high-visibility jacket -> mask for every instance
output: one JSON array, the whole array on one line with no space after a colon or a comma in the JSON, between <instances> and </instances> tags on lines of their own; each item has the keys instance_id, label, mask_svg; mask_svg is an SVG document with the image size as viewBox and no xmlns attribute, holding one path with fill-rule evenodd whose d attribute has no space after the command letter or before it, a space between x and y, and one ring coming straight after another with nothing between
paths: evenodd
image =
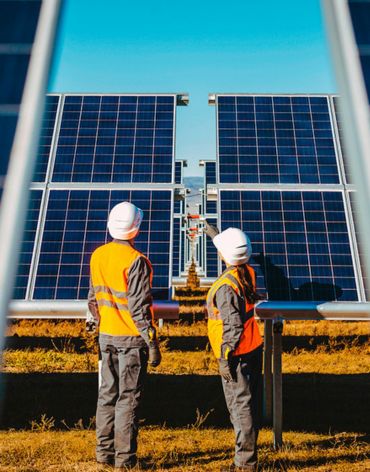
<instances>
[{"instance_id":1,"label":"high-visibility jacket","mask_svg":"<svg viewBox=\"0 0 370 472\"><path fill-rule=\"evenodd\" d=\"M262 339L254 315L254 304L250 304L245 297L244 289L235 266L231 266L224 271L211 287L208 293L207 300L208 322L208 336L213 352L218 359L222 357L227 358L230 352L235 356L249 353L258 347L262 344ZM225 286L230 287L236 294L238 298L240 308L240 312L229 315L229 313L224 313L216 306L216 294L220 289L220 294ZM228 318L228 323L234 323L239 326L242 322L242 326L238 339L225 339L224 324L226 317ZM247 266L254 287L255 285L255 277L254 270L249 266ZM228 332L233 332L229 328Z\"/></svg>"},{"instance_id":2,"label":"high-visibility jacket","mask_svg":"<svg viewBox=\"0 0 370 472\"><path fill-rule=\"evenodd\" d=\"M152 268L149 260L129 243L122 243L113 241L96 249L92 255L90 264L92 288L97 302L100 319L99 328L100 334L115 336L140 336L139 330L133 319L132 315L129 310L128 293L128 282L130 269L136 260L141 257L145 258L151 272L150 279L150 287L152 282ZM150 303L151 320L153 320L153 310Z\"/></svg>"}]
</instances>

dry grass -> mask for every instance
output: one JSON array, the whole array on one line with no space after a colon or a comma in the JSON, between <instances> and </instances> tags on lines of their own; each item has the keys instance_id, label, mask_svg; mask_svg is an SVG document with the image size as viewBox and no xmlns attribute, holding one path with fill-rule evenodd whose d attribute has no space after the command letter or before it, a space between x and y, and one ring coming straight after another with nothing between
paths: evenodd
<instances>
[{"instance_id":1,"label":"dry grass","mask_svg":"<svg viewBox=\"0 0 370 472\"><path fill-rule=\"evenodd\" d=\"M315 351L307 351L303 349L295 349L290 353L283 353L283 372L288 374L303 373L348 374L370 373L370 348L362 346L348 346L340 350L333 349L320 345ZM3 354L3 371L15 373L54 372L93 372L97 370L97 355L89 352L80 354L75 352L50 350L38 348L33 350L5 350ZM170 351L162 348L163 357L161 365L155 369L149 368L150 373L172 374L179 375L183 374L214 375L218 373L217 363L212 352L208 351Z\"/></svg>"},{"instance_id":2,"label":"dry grass","mask_svg":"<svg viewBox=\"0 0 370 472\"><path fill-rule=\"evenodd\" d=\"M77 429L65 432L48 430L51 426L45 425L31 434L27 431L14 431L0 432L0 472L20 472L49 471L61 472L74 471L91 472L96 470L94 459L95 436L93 431ZM203 429L191 425L184 429L176 429L145 427L141 429L139 439L139 458L147 464L146 470L181 472L217 471L222 466L227 465L232 459L233 434L230 429ZM279 451L274 451L271 447L271 431L262 430L259 438L260 452L260 465L262 471L347 471L356 472L365 471L370 462L366 458L370 450L370 446L354 433L343 433L335 435L288 432L284 434L285 446Z\"/></svg>"},{"instance_id":3,"label":"dry grass","mask_svg":"<svg viewBox=\"0 0 370 472\"><path fill-rule=\"evenodd\" d=\"M321 336L325 335L329 337L370 335L370 323L366 322L355 322L349 321L345 322L327 321L289 321L284 324L284 334L294 336ZM81 320L72 321L40 320L24 320L20 321L10 321L7 330L7 336L24 336L67 337L78 337L85 336L85 323ZM160 333L166 336L207 336L207 325L205 321L199 321L192 324L184 322L165 322L164 326ZM193 306L194 313L203 313L203 307ZM180 312L186 313L186 307L180 305ZM259 322L260 330L263 334L263 323Z\"/></svg>"}]
</instances>

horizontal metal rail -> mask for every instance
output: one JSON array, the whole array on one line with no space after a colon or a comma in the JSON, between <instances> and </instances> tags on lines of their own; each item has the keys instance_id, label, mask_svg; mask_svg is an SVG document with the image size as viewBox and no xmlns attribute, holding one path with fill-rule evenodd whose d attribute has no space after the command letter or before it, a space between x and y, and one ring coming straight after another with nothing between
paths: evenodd
<instances>
[{"instance_id":1,"label":"horizontal metal rail","mask_svg":"<svg viewBox=\"0 0 370 472\"><path fill-rule=\"evenodd\" d=\"M284 301L261 301L255 305L255 315L257 319L266 320L282 319L289 320L312 320L363 321L370 320L370 302L320 302L302 301L298 302Z\"/></svg>"},{"instance_id":2,"label":"horizontal metal rail","mask_svg":"<svg viewBox=\"0 0 370 472\"><path fill-rule=\"evenodd\" d=\"M40 300L34 301L14 300L10 302L8 314L8 319L85 319L87 310L87 301L63 300ZM179 303L174 301L155 301L153 306L154 308L154 315L156 319L174 320L179 318Z\"/></svg>"}]
</instances>

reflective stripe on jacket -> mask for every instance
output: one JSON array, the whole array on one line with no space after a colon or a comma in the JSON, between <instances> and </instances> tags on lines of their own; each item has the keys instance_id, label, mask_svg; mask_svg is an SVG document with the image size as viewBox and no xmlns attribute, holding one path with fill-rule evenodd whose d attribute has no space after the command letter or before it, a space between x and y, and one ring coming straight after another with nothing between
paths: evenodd
<instances>
[{"instance_id":1,"label":"reflective stripe on jacket","mask_svg":"<svg viewBox=\"0 0 370 472\"><path fill-rule=\"evenodd\" d=\"M148 330L152 323L153 317L152 301L150 293L152 278L152 268L148 259L128 242L115 240L97 248L92 255L90 263L92 290L94 294L100 317L99 329L100 335L137 337L141 335L148 344L149 342ZM148 267L150 272L150 277L141 281L139 276L143 271L143 266ZM133 273L133 269L139 271L138 276Z\"/></svg>"},{"instance_id":2,"label":"reflective stripe on jacket","mask_svg":"<svg viewBox=\"0 0 370 472\"><path fill-rule=\"evenodd\" d=\"M262 341L256 321L254 317L254 304L250 304L246 299L236 266L231 266L224 271L211 287L208 293L207 300L208 322L208 335L211 346L216 358L227 357L230 351L234 355L241 355L252 351L261 345ZM255 285L255 277L254 270L249 266L247 266L254 287Z\"/></svg>"}]
</instances>

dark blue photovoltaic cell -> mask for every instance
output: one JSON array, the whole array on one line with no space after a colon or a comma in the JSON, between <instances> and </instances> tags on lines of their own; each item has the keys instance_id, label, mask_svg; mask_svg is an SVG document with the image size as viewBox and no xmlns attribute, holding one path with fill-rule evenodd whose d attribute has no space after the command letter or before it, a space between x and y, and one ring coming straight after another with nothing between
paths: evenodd
<instances>
[{"instance_id":1,"label":"dark blue photovoltaic cell","mask_svg":"<svg viewBox=\"0 0 370 472\"><path fill-rule=\"evenodd\" d=\"M11 150L17 122L17 115L2 115L0 112L0 147L1 151L0 168L0 191L3 187L4 180L7 170L9 157Z\"/></svg>"},{"instance_id":2,"label":"dark blue photovoltaic cell","mask_svg":"<svg viewBox=\"0 0 370 472\"><path fill-rule=\"evenodd\" d=\"M365 268L365 263L366 264L365 260L364 247L360 238L360 233L358 225L357 216L357 212L356 208L355 203L356 192L349 192L350 202L354 223L356 240L357 242L358 252L360 260L360 267L362 278L364 285L366 300L370 301L370 284L368 280Z\"/></svg>"},{"instance_id":3,"label":"dark blue photovoltaic cell","mask_svg":"<svg viewBox=\"0 0 370 472\"><path fill-rule=\"evenodd\" d=\"M207 188L208 183L209 184L216 184L216 162L212 162L206 161L205 164L205 187ZM205 213L208 214L217 213L217 202L215 201L208 201L206 197L205 202Z\"/></svg>"},{"instance_id":4,"label":"dark blue photovoltaic cell","mask_svg":"<svg viewBox=\"0 0 370 472\"><path fill-rule=\"evenodd\" d=\"M66 95L65 99L56 154L56 158L52 181L57 182L84 182L171 183L174 157L174 147L173 138L174 128L175 96L100 96L70 96Z\"/></svg>"},{"instance_id":5,"label":"dark blue photovoltaic cell","mask_svg":"<svg viewBox=\"0 0 370 472\"><path fill-rule=\"evenodd\" d=\"M35 182L44 182L46 177L46 173L51 152L51 147L59 101L61 97L50 95L46 97L45 108L42 124L38 153L33 180Z\"/></svg>"},{"instance_id":6,"label":"dark blue photovoltaic cell","mask_svg":"<svg viewBox=\"0 0 370 472\"><path fill-rule=\"evenodd\" d=\"M206 240L206 277L218 277L218 258L217 251L211 239L212 238L207 237ZM207 220L209 224L217 226L217 218L208 218Z\"/></svg>"},{"instance_id":7,"label":"dark blue photovoltaic cell","mask_svg":"<svg viewBox=\"0 0 370 472\"><path fill-rule=\"evenodd\" d=\"M180 218L174 218L173 227L173 257L172 262L173 264L172 269L172 273L174 277L178 277L179 276L180 254Z\"/></svg>"},{"instance_id":8,"label":"dark blue photovoltaic cell","mask_svg":"<svg viewBox=\"0 0 370 472\"><path fill-rule=\"evenodd\" d=\"M267 289L270 300L357 300L358 296L344 207L342 193L333 191L221 191L222 230L231 227L238 227L246 231L251 240L253 248L252 266L256 269L258 290L263 291Z\"/></svg>"},{"instance_id":9,"label":"dark blue photovoltaic cell","mask_svg":"<svg viewBox=\"0 0 370 472\"><path fill-rule=\"evenodd\" d=\"M182 230L180 240L181 240L180 253L180 273L184 272L185 268L186 250L186 246L185 231Z\"/></svg>"},{"instance_id":10,"label":"dark blue photovoltaic cell","mask_svg":"<svg viewBox=\"0 0 370 472\"><path fill-rule=\"evenodd\" d=\"M107 230L107 220L110 209L119 202L129 200L144 211L144 217L139 234L135 241L135 246L151 259L154 271L153 296L157 299L167 299L169 295L170 237L172 216L171 209L172 191L164 191L134 190L130 191L74 190L51 190L44 228L33 296L34 299L86 299L89 285L89 263L92 252L99 246L110 240Z\"/></svg>"},{"instance_id":11,"label":"dark blue photovoltaic cell","mask_svg":"<svg viewBox=\"0 0 370 472\"><path fill-rule=\"evenodd\" d=\"M174 213L177 214L182 214L183 212L183 201L179 200L175 200L174 203Z\"/></svg>"},{"instance_id":12,"label":"dark blue photovoltaic cell","mask_svg":"<svg viewBox=\"0 0 370 472\"><path fill-rule=\"evenodd\" d=\"M353 1L349 0L349 4L353 27L357 44L359 51L362 70L368 95L368 99L370 104L370 1Z\"/></svg>"},{"instance_id":13,"label":"dark blue photovoltaic cell","mask_svg":"<svg viewBox=\"0 0 370 472\"><path fill-rule=\"evenodd\" d=\"M9 44L9 43L20 44L32 44L35 36L41 3L41 1L17 0L2 0L0 3L0 43Z\"/></svg>"},{"instance_id":14,"label":"dark blue photovoltaic cell","mask_svg":"<svg viewBox=\"0 0 370 472\"><path fill-rule=\"evenodd\" d=\"M31 50L37 26L41 1L17 1L1 0L0 5L0 103L1 107L0 114L0 147L1 151L0 166L0 199L4 183L4 178L7 171L9 158L15 132L18 116L18 111L22 96L27 73Z\"/></svg>"},{"instance_id":15,"label":"dark blue photovoltaic cell","mask_svg":"<svg viewBox=\"0 0 370 472\"><path fill-rule=\"evenodd\" d=\"M182 162L180 161L176 161L175 164L175 183L178 184L182 184Z\"/></svg>"},{"instance_id":16,"label":"dark blue photovoltaic cell","mask_svg":"<svg viewBox=\"0 0 370 472\"><path fill-rule=\"evenodd\" d=\"M339 178L330 116L327 97L309 96L218 96L217 101L218 141L218 155L220 183L263 183L332 184L339 183Z\"/></svg>"},{"instance_id":17,"label":"dark blue photovoltaic cell","mask_svg":"<svg viewBox=\"0 0 370 472\"><path fill-rule=\"evenodd\" d=\"M30 194L29 206L28 208L27 217L19 259L17 274L13 296L14 299L21 299L25 298L29 279L30 268L34 246L40 211L41 200L43 191L39 190L32 190Z\"/></svg>"},{"instance_id":18,"label":"dark blue photovoltaic cell","mask_svg":"<svg viewBox=\"0 0 370 472\"><path fill-rule=\"evenodd\" d=\"M209 184L216 184L216 162L205 161L205 181L206 185Z\"/></svg>"}]
</instances>

